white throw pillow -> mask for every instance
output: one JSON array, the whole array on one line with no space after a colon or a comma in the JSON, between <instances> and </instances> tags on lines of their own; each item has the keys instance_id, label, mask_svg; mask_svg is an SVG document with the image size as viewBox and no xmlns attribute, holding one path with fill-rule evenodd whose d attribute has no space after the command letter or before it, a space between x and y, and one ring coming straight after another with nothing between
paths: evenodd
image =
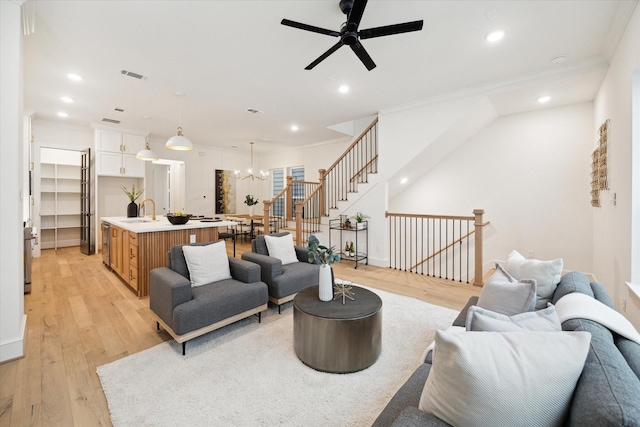
<instances>
[{"instance_id":1,"label":"white throw pillow","mask_svg":"<svg viewBox=\"0 0 640 427\"><path fill-rule=\"evenodd\" d=\"M536 309L541 309L545 308L552 298L556 288L561 279L563 266L563 260L560 258L549 261L543 261L531 259L526 259L514 249L508 256L505 268L511 275L517 279L532 279L536 281L537 285L537 294Z\"/></svg>"},{"instance_id":2,"label":"white throw pillow","mask_svg":"<svg viewBox=\"0 0 640 427\"><path fill-rule=\"evenodd\" d=\"M508 316L475 306L469 307L466 319L466 331L472 331L505 332L519 331L520 330L558 332L562 330L560 320L553 305L550 305L547 309L527 312L510 316Z\"/></svg>"},{"instance_id":3,"label":"white throw pillow","mask_svg":"<svg viewBox=\"0 0 640 427\"><path fill-rule=\"evenodd\" d=\"M270 256L280 259L282 261L282 265L298 262L293 242L293 237L290 233L281 237L266 235L264 236L266 245Z\"/></svg>"},{"instance_id":4,"label":"white throw pillow","mask_svg":"<svg viewBox=\"0 0 640 427\"><path fill-rule=\"evenodd\" d=\"M533 310L535 307L537 286L535 280L517 280L504 270L500 264L496 264L496 270L489 278L482 289L477 304L478 306L495 312L510 316Z\"/></svg>"},{"instance_id":5,"label":"white throw pillow","mask_svg":"<svg viewBox=\"0 0 640 427\"><path fill-rule=\"evenodd\" d=\"M230 270L225 241L225 240L211 244L202 246L188 246L186 245L182 247L189 272L192 286L199 286L231 278Z\"/></svg>"},{"instance_id":6,"label":"white throw pillow","mask_svg":"<svg viewBox=\"0 0 640 427\"><path fill-rule=\"evenodd\" d=\"M583 368L589 347L591 334L587 332L469 332L453 335L437 330L432 367L421 396L419 408L452 425L467 426L560 426L566 417L575 387Z\"/></svg>"}]
</instances>

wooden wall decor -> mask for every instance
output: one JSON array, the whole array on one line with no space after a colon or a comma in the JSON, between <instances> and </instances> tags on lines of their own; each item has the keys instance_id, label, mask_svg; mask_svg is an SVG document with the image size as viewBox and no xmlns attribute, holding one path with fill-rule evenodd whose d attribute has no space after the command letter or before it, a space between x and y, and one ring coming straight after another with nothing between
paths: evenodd
<instances>
[{"instance_id":1,"label":"wooden wall decor","mask_svg":"<svg viewBox=\"0 0 640 427\"><path fill-rule=\"evenodd\" d=\"M594 207L601 207L599 194L601 190L608 190L607 169L607 138L609 119L608 119L599 127L599 140L597 148L592 152L591 193L591 205Z\"/></svg>"}]
</instances>

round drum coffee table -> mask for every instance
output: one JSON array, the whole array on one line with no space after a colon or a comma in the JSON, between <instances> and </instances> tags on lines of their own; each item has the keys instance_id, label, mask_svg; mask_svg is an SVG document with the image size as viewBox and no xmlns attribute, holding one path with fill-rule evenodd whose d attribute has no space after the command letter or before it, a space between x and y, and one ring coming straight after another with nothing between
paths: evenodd
<instances>
[{"instance_id":1,"label":"round drum coffee table","mask_svg":"<svg viewBox=\"0 0 640 427\"><path fill-rule=\"evenodd\" d=\"M298 293L293 300L294 316L294 345L296 354L301 361L310 367L320 371L335 373L348 373L363 370L374 364L381 352L382 301L379 296L369 290L353 285L354 301L348 300L343 305L341 298L327 302L320 301L317 286L306 289Z\"/></svg>"}]
</instances>

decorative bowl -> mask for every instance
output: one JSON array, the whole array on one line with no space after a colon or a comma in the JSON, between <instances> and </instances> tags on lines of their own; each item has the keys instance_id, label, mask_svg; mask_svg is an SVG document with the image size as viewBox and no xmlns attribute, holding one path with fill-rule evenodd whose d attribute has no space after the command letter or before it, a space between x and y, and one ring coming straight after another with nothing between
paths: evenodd
<instances>
[{"instance_id":1,"label":"decorative bowl","mask_svg":"<svg viewBox=\"0 0 640 427\"><path fill-rule=\"evenodd\" d=\"M186 224L189 220L189 216L185 215L178 216L172 215L167 215L167 218L171 224L176 225L181 225Z\"/></svg>"}]
</instances>

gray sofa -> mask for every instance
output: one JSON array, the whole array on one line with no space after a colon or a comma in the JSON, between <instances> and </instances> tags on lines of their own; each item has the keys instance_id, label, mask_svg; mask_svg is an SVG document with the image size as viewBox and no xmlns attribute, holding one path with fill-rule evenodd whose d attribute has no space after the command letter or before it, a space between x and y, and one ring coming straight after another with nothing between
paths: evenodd
<instances>
[{"instance_id":1,"label":"gray sofa","mask_svg":"<svg viewBox=\"0 0 640 427\"><path fill-rule=\"evenodd\" d=\"M283 266L281 260L270 256L265 241L264 235L258 235L252 242L252 252L246 252L241 255L241 259L261 265L261 280L267 284L269 292L269 300L278 306L279 314L281 309L281 305L292 300L298 292L311 286L318 285L320 262L308 263L308 249L304 247L294 246L298 262L288 264ZM290 233L283 232L270 235L280 237Z\"/></svg>"},{"instance_id":2,"label":"gray sofa","mask_svg":"<svg viewBox=\"0 0 640 427\"><path fill-rule=\"evenodd\" d=\"M566 331L586 331L591 333L591 344L583 370L574 392L568 417L563 425L584 427L623 426L640 426L640 345L613 333L598 323L584 319L565 320L561 328ZM428 375L431 368L431 352L426 360L396 393L374 423L374 427L391 426L448 426L445 422L418 409L419 401ZM591 283L583 273L572 272L564 275L553 296L554 305L563 295L573 292L580 292L595 298L613 309L613 302L600 283ZM468 307L475 304L478 298L472 297L454 322L453 326L464 326ZM465 412L474 408L459 408Z\"/></svg>"},{"instance_id":3,"label":"gray sofa","mask_svg":"<svg viewBox=\"0 0 640 427\"><path fill-rule=\"evenodd\" d=\"M255 314L261 321L261 312L267 309L268 299L268 289L265 283L260 280L260 266L240 259L229 257L229 265L232 278L196 287L191 286L189 272L182 248L184 244L173 247L168 253L168 266L153 269L150 273L150 308L157 321L158 330L161 325L177 342L181 343L184 356L186 342L189 340ZM195 244L204 245L209 243Z\"/></svg>"}]
</instances>

